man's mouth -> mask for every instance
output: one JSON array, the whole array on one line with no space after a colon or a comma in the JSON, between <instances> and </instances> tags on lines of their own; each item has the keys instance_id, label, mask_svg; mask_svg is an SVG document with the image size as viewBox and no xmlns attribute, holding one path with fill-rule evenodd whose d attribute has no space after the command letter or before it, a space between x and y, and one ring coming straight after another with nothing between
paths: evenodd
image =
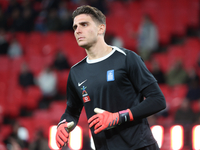
<instances>
[{"instance_id":1,"label":"man's mouth","mask_svg":"<svg viewBox=\"0 0 200 150\"><path fill-rule=\"evenodd\" d=\"M85 38L83 37L79 37L78 40L79 41L83 40Z\"/></svg>"}]
</instances>

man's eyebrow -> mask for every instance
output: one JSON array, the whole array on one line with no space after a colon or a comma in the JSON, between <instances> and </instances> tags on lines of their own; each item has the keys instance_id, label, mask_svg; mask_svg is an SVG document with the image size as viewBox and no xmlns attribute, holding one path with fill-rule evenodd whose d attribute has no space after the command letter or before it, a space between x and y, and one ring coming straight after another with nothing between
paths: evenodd
<instances>
[{"instance_id":1,"label":"man's eyebrow","mask_svg":"<svg viewBox=\"0 0 200 150\"><path fill-rule=\"evenodd\" d=\"M80 24L84 24L89 22L87 21L83 21L83 22L78 23Z\"/></svg>"},{"instance_id":2,"label":"man's eyebrow","mask_svg":"<svg viewBox=\"0 0 200 150\"><path fill-rule=\"evenodd\" d=\"M87 21L83 21L81 22L77 23L81 25L83 24L88 23L90 22ZM73 29L77 27L77 24L75 24L71 27L73 27Z\"/></svg>"}]
</instances>

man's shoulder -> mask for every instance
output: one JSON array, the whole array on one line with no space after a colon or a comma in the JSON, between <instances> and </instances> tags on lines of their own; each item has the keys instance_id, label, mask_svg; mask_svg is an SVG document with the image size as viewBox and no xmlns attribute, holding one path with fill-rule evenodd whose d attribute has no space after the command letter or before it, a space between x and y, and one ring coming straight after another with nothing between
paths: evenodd
<instances>
[{"instance_id":1,"label":"man's shoulder","mask_svg":"<svg viewBox=\"0 0 200 150\"><path fill-rule=\"evenodd\" d=\"M126 56L129 55L133 55L138 56L134 51L121 47L112 46L115 50L122 54Z\"/></svg>"},{"instance_id":2,"label":"man's shoulder","mask_svg":"<svg viewBox=\"0 0 200 150\"><path fill-rule=\"evenodd\" d=\"M83 66L86 62L86 58L88 57L86 57L84 58L72 66L71 69L76 69L77 68L82 67L82 64Z\"/></svg>"}]
</instances>

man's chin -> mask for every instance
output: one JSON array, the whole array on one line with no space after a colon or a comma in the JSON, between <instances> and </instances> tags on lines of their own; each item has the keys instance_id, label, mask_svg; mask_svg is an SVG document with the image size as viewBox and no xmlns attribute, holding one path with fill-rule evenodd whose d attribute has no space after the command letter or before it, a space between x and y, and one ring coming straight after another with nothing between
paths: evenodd
<instances>
[{"instance_id":1,"label":"man's chin","mask_svg":"<svg viewBox=\"0 0 200 150\"><path fill-rule=\"evenodd\" d=\"M79 46L85 49L89 46L88 45L83 43L78 43Z\"/></svg>"}]
</instances>

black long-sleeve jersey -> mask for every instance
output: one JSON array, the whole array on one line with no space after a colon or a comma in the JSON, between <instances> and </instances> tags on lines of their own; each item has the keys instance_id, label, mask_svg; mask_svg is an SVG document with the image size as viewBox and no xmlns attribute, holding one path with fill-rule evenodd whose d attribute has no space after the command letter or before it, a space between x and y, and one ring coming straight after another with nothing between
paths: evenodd
<instances>
[{"instance_id":1,"label":"black long-sleeve jersey","mask_svg":"<svg viewBox=\"0 0 200 150\"><path fill-rule=\"evenodd\" d=\"M89 60L87 57L72 67L69 74L67 86L67 108L61 118L61 122L64 118L68 122L73 121L77 124L83 105L85 107L86 113L88 119L94 115L94 108L100 108L112 112L116 112L130 108L133 115L134 121L124 123L108 130L105 130L95 135L93 127L91 129L96 149L99 150L133 150L153 144L155 140L152 135L151 131L146 118L147 117L165 108L166 106L165 99L158 85L156 80L146 67L140 56L132 51L123 48L113 47L112 52L104 57L96 60Z\"/></svg>"}]
</instances>

